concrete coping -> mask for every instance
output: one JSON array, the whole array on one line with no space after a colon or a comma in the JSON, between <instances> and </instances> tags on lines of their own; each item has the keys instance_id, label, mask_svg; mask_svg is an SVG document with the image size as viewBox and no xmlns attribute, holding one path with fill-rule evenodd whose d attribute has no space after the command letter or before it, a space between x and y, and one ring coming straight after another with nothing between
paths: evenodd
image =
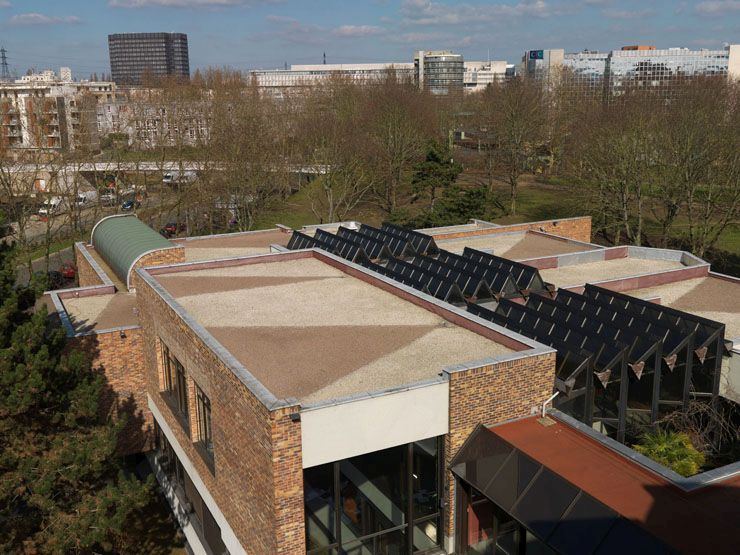
<instances>
[{"instance_id":1,"label":"concrete coping","mask_svg":"<svg viewBox=\"0 0 740 555\"><path fill-rule=\"evenodd\" d=\"M447 379L445 375L451 372L553 352L551 348L426 294L328 252L314 248L287 251L292 253L301 253L318 258L330 259L342 266L358 271L467 320L492 330L513 341L529 348L509 354L441 369L440 378L373 391L366 392L306 405L306 408L315 408L383 395L416 387L421 387ZM279 399L271 392L241 363L180 305L156 279L155 275L167 274L169 270L198 269L213 264L233 265L241 261L258 258L266 259L278 258L286 253L277 252L273 253L191 262L184 262L148 268L137 268L136 272L201 339L250 391L270 410L300 405L295 398Z\"/></svg>"},{"instance_id":2,"label":"concrete coping","mask_svg":"<svg viewBox=\"0 0 740 555\"><path fill-rule=\"evenodd\" d=\"M587 216L574 216L576 217L557 218L532 222L527 222L507 224L498 224L482 220L472 219L466 224L415 229L415 231L427 234L431 232L437 232L444 233L447 228L451 234L460 231L465 231L465 229L459 229L465 226L478 225L484 228L501 228L522 226L524 225L531 226L532 231L537 224L555 224L560 222L582 220L590 217ZM520 229L519 231L528 231L525 229ZM511 231L518 231L516 229Z\"/></svg>"},{"instance_id":3,"label":"concrete coping","mask_svg":"<svg viewBox=\"0 0 740 555\"><path fill-rule=\"evenodd\" d=\"M240 231L208 235L192 236L180 238L173 238L169 240L177 245L179 245L184 242L192 241L205 240L215 238L230 237L246 235L255 235L268 233L272 233L277 230L281 231L285 233L289 233L293 231L292 229L281 224L277 224L274 229L267 229L244 231Z\"/></svg>"},{"instance_id":4,"label":"concrete coping","mask_svg":"<svg viewBox=\"0 0 740 555\"><path fill-rule=\"evenodd\" d=\"M103 285L110 286L114 286L113 282L103 270L102 268L89 252L87 246L84 242L76 242L75 246L96 273L103 283Z\"/></svg>"},{"instance_id":5,"label":"concrete coping","mask_svg":"<svg viewBox=\"0 0 740 555\"><path fill-rule=\"evenodd\" d=\"M374 391L364 392L306 404L301 406L301 412L306 412L320 409L332 406L336 406L374 398L383 397L389 395L422 388L447 382L448 380L446 376L441 373L439 377L419 381Z\"/></svg>"},{"instance_id":6,"label":"concrete coping","mask_svg":"<svg viewBox=\"0 0 740 555\"><path fill-rule=\"evenodd\" d=\"M629 447L598 432L589 426L556 409L548 409L548 414L576 429L590 438L611 449L621 456L635 463L666 480L684 492L691 492L740 474L740 461L714 469L689 477L685 477L641 454Z\"/></svg>"}]
</instances>

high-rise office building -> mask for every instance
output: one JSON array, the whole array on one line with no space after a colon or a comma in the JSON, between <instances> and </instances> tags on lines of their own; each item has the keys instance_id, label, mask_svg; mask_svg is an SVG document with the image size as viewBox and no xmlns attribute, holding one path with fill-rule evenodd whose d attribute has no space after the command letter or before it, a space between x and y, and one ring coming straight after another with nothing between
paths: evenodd
<instances>
[{"instance_id":1,"label":"high-rise office building","mask_svg":"<svg viewBox=\"0 0 740 555\"><path fill-rule=\"evenodd\" d=\"M618 95L630 87L650 88L669 97L673 85L686 79L698 76L719 76L735 79L740 78L740 45L729 45L720 50L678 48L658 49L652 46L626 46L621 49L608 52L585 51L577 53L565 53L563 49L545 50L530 50L524 53L521 67L525 75L540 78L565 77L584 93L609 96Z\"/></svg>"},{"instance_id":2,"label":"high-rise office building","mask_svg":"<svg viewBox=\"0 0 740 555\"><path fill-rule=\"evenodd\" d=\"M157 77L174 76L189 79L189 60L187 35L182 33L127 33L108 35L112 80L119 84L132 85L140 85L146 76Z\"/></svg>"},{"instance_id":3,"label":"high-rise office building","mask_svg":"<svg viewBox=\"0 0 740 555\"><path fill-rule=\"evenodd\" d=\"M429 90L434 94L446 95L456 89L462 91L465 71L463 56L449 51L420 51L415 54L414 61L415 77L419 86Z\"/></svg>"}]
</instances>

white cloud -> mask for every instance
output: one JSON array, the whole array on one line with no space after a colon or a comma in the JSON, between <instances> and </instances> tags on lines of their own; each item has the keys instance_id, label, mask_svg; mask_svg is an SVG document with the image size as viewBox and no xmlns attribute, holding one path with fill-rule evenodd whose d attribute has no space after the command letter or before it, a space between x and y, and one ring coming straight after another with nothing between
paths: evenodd
<instances>
[{"instance_id":1,"label":"white cloud","mask_svg":"<svg viewBox=\"0 0 740 555\"><path fill-rule=\"evenodd\" d=\"M346 37L356 37L375 36L383 33L384 31L381 27L369 25L343 25L336 28L331 31L336 35Z\"/></svg>"},{"instance_id":2,"label":"white cloud","mask_svg":"<svg viewBox=\"0 0 740 555\"><path fill-rule=\"evenodd\" d=\"M654 12L648 9L640 10L628 10L610 9L602 10L602 14L606 17L612 19L636 19L648 16L653 14Z\"/></svg>"},{"instance_id":3,"label":"white cloud","mask_svg":"<svg viewBox=\"0 0 740 555\"><path fill-rule=\"evenodd\" d=\"M243 0L109 0L110 7L131 8L162 7L185 8L210 8L229 7L239 5L260 3L255 1Z\"/></svg>"},{"instance_id":4,"label":"white cloud","mask_svg":"<svg viewBox=\"0 0 740 555\"><path fill-rule=\"evenodd\" d=\"M12 7L12 5L10 1L6 0L0 0L0 8L7 8Z\"/></svg>"},{"instance_id":5,"label":"white cloud","mask_svg":"<svg viewBox=\"0 0 740 555\"><path fill-rule=\"evenodd\" d=\"M403 0L401 7L401 14L406 22L418 25L452 25L473 22L492 21L500 19L525 16L546 17L552 14L548 4L543 0L523 0L517 3L501 4L468 4L448 5L430 0Z\"/></svg>"},{"instance_id":6,"label":"white cloud","mask_svg":"<svg viewBox=\"0 0 740 555\"><path fill-rule=\"evenodd\" d=\"M709 15L721 15L728 12L740 11L740 0L714 0L710 1L703 1L698 3L695 8L700 14Z\"/></svg>"},{"instance_id":7,"label":"white cloud","mask_svg":"<svg viewBox=\"0 0 740 555\"><path fill-rule=\"evenodd\" d=\"M9 21L11 25L44 25L67 24L75 24L80 23L80 18L76 16L53 16L37 13L25 13L23 14L17 14L12 16Z\"/></svg>"}]
</instances>

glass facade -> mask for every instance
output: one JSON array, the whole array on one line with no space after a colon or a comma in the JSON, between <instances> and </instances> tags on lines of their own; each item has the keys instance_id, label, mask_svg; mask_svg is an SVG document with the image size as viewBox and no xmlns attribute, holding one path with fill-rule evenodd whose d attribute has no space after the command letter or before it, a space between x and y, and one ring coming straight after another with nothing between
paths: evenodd
<instances>
[{"instance_id":1,"label":"glass facade","mask_svg":"<svg viewBox=\"0 0 740 555\"><path fill-rule=\"evenodd\" d=\"M304 470L304 491L307 552L311 554L345 553L355 555L374 553L395 554L423 553L438 547L441 539L440 483L441 437L424 440Z\"/></svg>"},{"instance_id":2,"label":"glass facade","mask_svg":"<svg viewBox=\"0 0 740 555\"><path fill-rule=\"evenodd\" d=\"M415 57L414 64L416 80L422 86L434 94L446 95L458 90L462 90L464 81L464 61L461 55L448 52L419 52Z\"/></svg>"},{"instance_id":3,"label":"glass facade","mask_svg":"<svg viewBox=\"0 0 740 555\"><path fill-rule=\"evenodd\" d=\"M108 35L109 50L112 78L115 83L129 85L140 85L146 74L155 77L174 76L189 79L189 59L187 35L180 33L128 33Z\"/></svg>"},{"instance_id":4,"label":"glass facade","mask_svg":"<svg viewBox=\"0 0 740 555\"><path fill-rule=\"evenodd\" d=\"M155 458L159 466L164 473L174 494L187 514L188 520L192 525L200 540L210 548L211 552L217 555L228 553L221 537L221 531L211 512L186 471L167 438L155 421Z\"/></svg>"}]
</instances>

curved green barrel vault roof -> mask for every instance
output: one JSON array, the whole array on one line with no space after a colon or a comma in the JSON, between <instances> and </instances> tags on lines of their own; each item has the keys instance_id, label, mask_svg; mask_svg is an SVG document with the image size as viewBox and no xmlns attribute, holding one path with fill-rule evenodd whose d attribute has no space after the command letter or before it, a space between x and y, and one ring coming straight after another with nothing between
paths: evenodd
<instances>
[{"instance_id":1,"label":"curved green barrel vault roof","mask_svg":"<svg viewBox=\"0 0 740 555\"><path fill-rule=\"evenodd\" d=\"M123 282L130 288L130 274L134 265L143 255L156 250L173 248L175 245L153 230L132 214L114 215L101 219L94 227L91 233L91 243L95 249Z\"/></svg>"}]
</instances>

